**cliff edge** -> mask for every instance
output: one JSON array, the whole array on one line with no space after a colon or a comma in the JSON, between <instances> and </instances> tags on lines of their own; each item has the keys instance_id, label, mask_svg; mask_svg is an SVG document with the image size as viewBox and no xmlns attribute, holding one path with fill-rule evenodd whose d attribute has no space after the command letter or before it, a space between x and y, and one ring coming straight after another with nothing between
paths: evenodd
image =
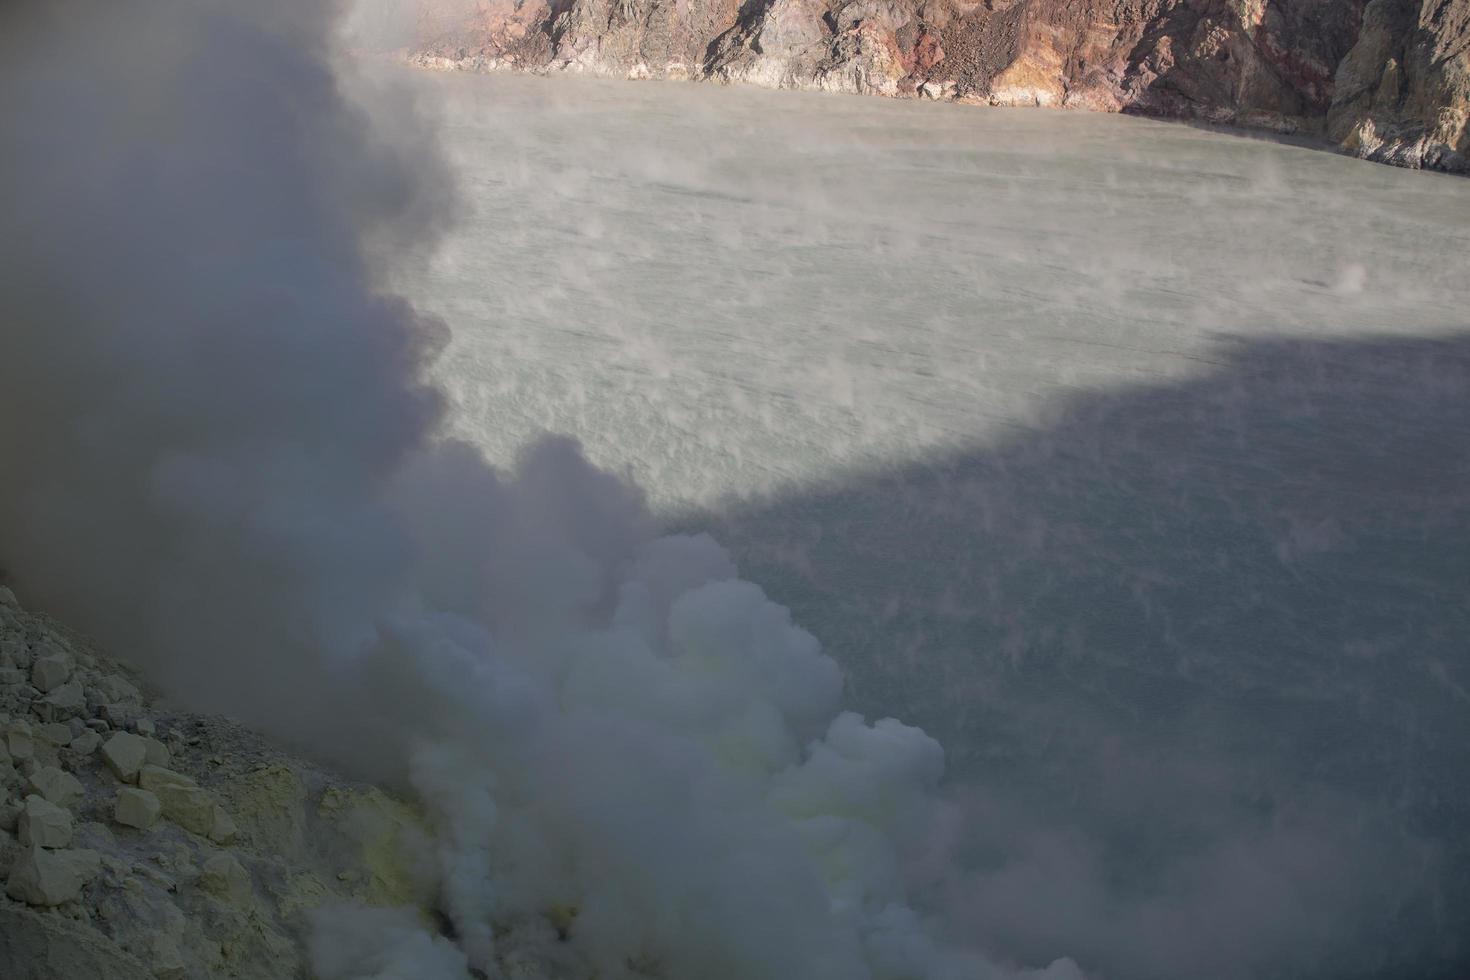
<instances>
[{"instance_id":1,"label":"cliff edge","mask_svg":"<svg viewBox=\"0 0 1470 980\"><path fill-rule=\"evenodd\" d=\"M1470 169L1470 0L832 0L423 0L409 57L421 67L466 70L578 71L618 77L688 79L1000 105L1056 106L1190 119L1320 137L1359 157L1402 166L1460 172Z\"/></svg>"}]
</instances>

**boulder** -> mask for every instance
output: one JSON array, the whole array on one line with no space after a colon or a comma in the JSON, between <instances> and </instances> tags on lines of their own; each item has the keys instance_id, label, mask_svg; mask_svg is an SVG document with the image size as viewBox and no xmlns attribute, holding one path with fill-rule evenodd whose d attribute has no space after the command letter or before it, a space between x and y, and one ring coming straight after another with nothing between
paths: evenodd
<instances>
[{"instance_id":1,"label":"boulder","mask_svg":"<svg viewBox=\"0 0 1470 980\"><path fill-rule=\"evenodd\" d=\"M73 834L73 824L71 814L66 810L38 796L32 795L26 798L19 813L17 824L20 844L52 849L70 845Z\"/></svg>"},{"instance_id":2,"label":"boulder","mask_svg":"<svg viewBox=\"0 0 1470 980\"><path fill-rule=\"evenodd\" d=\"M71 774L55 767L48 766L36 770L27 780L26 787L28 792L37 795L58 806L69 808L83 797L83 785Z\"/></svg>"},{"instance_id":3,"label":"boulder","mask_svg":"<svg viewBox=\"0 0 1470 980\"><path fill-rule=\"evenodd\" d=\"M168 748L158 739L151 737L144 737L146 757L146 764L157 766L161 768L167 768L171 761L171 754Z\"/></svg>"},{"instance_id":4,"label":"boulder","mask_svg":"<svg viewBox=\"0 0 1470 980\"><path fill-rule=\"evenodd\" d=\"M71 718L86 711L86 702L82 685L75 681L70 681L53 689L35 705L35 709L40 716L49 720Z\"/></svg>"},{"instance_id":5,"label":"boulder","mask_svg":"<svg viewBox=\"0 0 1470 980\"><path fill-rule=\"evenodd\" d=\"M7 723L4 732L4 739L7 751L13 760L22 761L33 757L34 751L33 731L31 725L23 719L14 719Z\"/></svg>"},{"instance_id":6,"label":"boulder","mask_svg":"<svg viewBox=\"0 0 1470 980\"><path fill-rule=\"evenodd\" d=\"M132 787L121 787L118 792L114 808L114 820L120 824L142 830L150 829L159 817L162 807L159 798L152 792Z\"/></svg>"},{"instance_id":7,"label":"boulder","mask_svg":"<svg viewBox=\"0 0 1470 980\"><path fill-rule=\"evenodd\" d=\"M87 730L72 740L69 745L70 750L80 756L90 756L100 747L102 740L100 735L95 731Z\"/></svg>"},{"instance_id":8,"label":"boulder","mask_svg":"<svg viewBox=\"0 0 1470 980\"><path fill-rule=\"evenodd\" d=\"M52 691L67 682L71 675L73 668L70 658L60 653L50 653L35 660L31 670L31 683L39 690L44 693Z\"/></svg>"},{"instance_id":9,"label":"boulder","mask_svg":"<svg viewBox=\"0 0 1470 980\"><path fill-rule=\"evenodd\" d=\"M33 905L55 906L78 898L83 888L98 875L101 864L100 855L90 850L47 850L33 846L22 853L12 868L7 882L6 893L10 898Z\"/></svg>"},{"instance_id":10,"label":"boulder","mask_svg":"<svg viewBox=\"0 0 1470 980\"><path fill-rule=\"evenodd\" d=\"M165 816L181 827L193 833L208 837L218 843L226 843L235 837L237 830L232 820L214 800L207 791L195 785L186 785L175 783L166 783L157 787L156 792Z\"/></svg>"},{"instance_id":11,"label":"boulder","mask_svg":"<svg viewBox=\"0 0 1470 980\"><path fill-rule=\"evenodd\" d=\"M101 754L104 761L118 779L127 783L137 782L140 770L148 763L148 749L147 740L140 736L127 732L116 732L101 745Z\"/></svg>"}]
</instances>

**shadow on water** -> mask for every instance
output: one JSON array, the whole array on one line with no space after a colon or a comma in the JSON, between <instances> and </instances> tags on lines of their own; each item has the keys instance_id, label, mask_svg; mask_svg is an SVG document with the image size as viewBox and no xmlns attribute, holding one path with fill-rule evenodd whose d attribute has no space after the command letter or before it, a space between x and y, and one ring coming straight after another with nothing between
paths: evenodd
<instances>
[{"instance_id":1,"label":"shadow on water","mask_svg":"<svg viewBox=\"0 0 1470 980\"><path fill-rule=\"evenodd\" d=\"M1029 961L1065 954L1108 976L1463 976L1470 944L1470 335L1445 339L1223 340L1217 370L1188 382L1078 396L1048 424L1005 443L733 511L693 516L680 525L709 528L735 550L745 576L762 583L848 667L855 706L919 723L946 743L961 816L954 854L967 873L935 885L961 931Z\"/></svg>"}]
</instances>

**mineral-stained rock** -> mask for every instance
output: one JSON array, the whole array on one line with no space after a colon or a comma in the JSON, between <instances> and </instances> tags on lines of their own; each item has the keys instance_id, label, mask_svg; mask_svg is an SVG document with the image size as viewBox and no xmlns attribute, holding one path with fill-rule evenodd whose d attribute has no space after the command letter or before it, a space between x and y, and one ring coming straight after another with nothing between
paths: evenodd
<instances>
[{"instance_id":1,"label":"mineral-stained rock","mask_svg":"<svg viewBox=\"0 0 1470 980\"><path fill-rule=\"evenodd\" d=\"M25 799L18 817L18 834L21 844L54 849L69 846L73 835L73 824L70 812L38 796L32 795Z\"/></svg>"},{"instance_id":2,"label":"mineral-stained rock","mask_svg":"<svg viewBox=\"0 0 1470 980\"><path fill-rule=\"evenodd\" d=\"M215 802L208 792L199 787L166 782L156 788L157 795L165 815L176 824L196 834L207 835L214 824Z\"/></svg>"},{"instance_id":3,"label":"mineral-stained rock","mask_svg":"<svg viewBox=\"0 0 1470 980\"><path fill-rule=\"evenodd\" d=\"M55 906L77 898L83 889L100 871L101 859L97 852L86 850L47 850L33 846L24 851L11 870L7 882L6 893L8 897L34 905Z\"/></svg>"},{"instance_id":4,"label":"mineral-stained rock","mask_svg":"<svg viewBox=\"0 0 1470 980\"><path fill-rule=\"evenodd\" d=\"M151 828L161 813L161 802L155 794L146 790L126 786L119 789L114 807L114 820L122 825L144 830Z\"/></svg>"},{"instance_id":5,"label":"mineral-stained rock","mask_svg":"<svg viewBox=\"0 0 1470 980\"><path fill-rule=\"evenodd\" d=\"M377 790L352 784L222 719L168 713L141 694L122 665L92 655L36 618L0 610L0 669L24 669L26 683L0 693L0 878L0 980L68 980L209 977L221 980L267 980L308 975L300 918L324 902L351 901L426 909L433 887L417 878L412 853L427 832L417 811ZM108 717L60 718L28 682L33 656L64 655L76 666L66 684L81 684L90 706ZM135 784L115 784L100 750L119 733L112 761L134 769ZM24 840L18 843L23 805L14 790L30 795ZM71 822L70 841L57 834L58 814ZM170 794L176 823L159 820ZM39 914L25 905L61 907Z\"/></svg>"},{"instance_id":6,"label":"mineral-stained rock","mask_svg":"<svg viewBox=\"0 0 1470 980\"><path fill-rule=\"evenodd\" d=\"M307 789L299 773L288 765L276 763L261 766L232 780L221 788L221 799L246 833L259 840L270 841L272 849L289 858L301 853L306 844L306 811Z\"/></svg>"},{"instance_id":7,"label":"mineral-stained rock","mask_svg":"<svg viewBox=\"0 0 1470 980\"><path fill-rule=\"evenodd\" d=\"M238 833L235 823L207 791L176 773L148 765L143 771L147 774L146 783L158 797L164 816L186 830L204 836L217 843L229 843Z\"/></svg>"},{"instance_id":8,"label":"mineral-stained rock","mask_svg":"<svg viewBox=\"0 0 1470 980\"><path fill-rule=\"evenodd\" d=\"M456 0L419 0L421 30L411 60L427 68L580 70L618 77L697 78L774 87L839 90L894 96L950 97L962 102L1054 106L1196 118L1282 132L1323 133L1346 151L1390 163L1455 171L1470 165L1470 0L1280 0L1270 3L1235 0L792 0L686 0L670 7L648 0L591 0L461 3Z\"/></svg>"},{"instance_id":9,"label":"mineral-stained rock","mask_svg":"<svg viewBox=\"0 0 1470 980\"><path fill-rule=\"evenodd\" d=\"M236 857L227 853L219 853L206 860L201 869L199 882L201 887L215 895L228 901L237 902L247 898L251 891L251 880L249 874Z\"/></svg>"}]
</instances>

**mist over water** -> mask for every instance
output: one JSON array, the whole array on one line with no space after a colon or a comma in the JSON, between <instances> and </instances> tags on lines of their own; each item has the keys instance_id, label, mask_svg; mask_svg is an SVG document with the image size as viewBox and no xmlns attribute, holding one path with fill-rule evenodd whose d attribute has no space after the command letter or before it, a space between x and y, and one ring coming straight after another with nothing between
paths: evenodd
<instances>
[{"instance_id":1,"label":"mist over water","mask_svg":"<svg viewBox=\"0 0 1470 980\"><path fill-rule=\"evenodd\" d=\"M336 55L338 5L307 0L142 0L127 7L66 0L0 8L0 126L24 136L0 160L0 273L0 563L25 602L89 631L191 709L224 712L418 799L431 833L414 854L422 908L315 910L306 939L319 980L454 980L516 973L680 980L1072 980L1087 977L1457 976L1467 922L1467 438L1465 183L1387 170L1289 147L1131 120L582 81L359 74Z\"/></svg>"},{"instance_id":2,"label":"mist over water","mask_svg":"<svg viewBox=\"0 0 1470 980\"><path fill-rule=\"evenodd\" d=\"M0 126L27 137L0 161L8 207L0 215L0 460L0 557L25 602L89 632L194 711L224 711L311 754L414 795L427 823L417 846L402 840L419 893L405 908L320 907L301 926L318 980L457 980L533 970L554 976L964 980L976 976L1074 980L1078 969L1064 957L1018 963L944 936L942 920L911 898L911 869L928 858L943 812L944 749L917 727L843 710L841 668L706 535L659 535L640 491L620 475L593 467L566 437L539 438L501 469L444 430L442 397L427 378L446 336L441 324L389 290L381 263L426 248L452 219L457 188L402 86L355 79L349 101L334 50L336 4L290 1L147 0L127 9L75 0L0 9Z\"/></svg>"},{"instance_id":3,"label":"mist over water","mask_svg":"<svg viewBox=\"0 0 1470 980\"><path fill-rule=\"evenodd\" d=\"M945 745L952 805L943 853L913 873L958 936L1028 963L1065 955L1103 976L1457 976L1467 955L1470 691L1470 184L1372 166L1307 148L1137 119L564 78L429 77L419 83L467 189L460 228L433 259L397 266L406 293L444 318L454 336L434 372L452 399L450 426L500 461L542 430L574 434L597 464L632 474L666 527L707 530L842 663L853 704L920 724Z\"/></svg>"}]
</instances>

